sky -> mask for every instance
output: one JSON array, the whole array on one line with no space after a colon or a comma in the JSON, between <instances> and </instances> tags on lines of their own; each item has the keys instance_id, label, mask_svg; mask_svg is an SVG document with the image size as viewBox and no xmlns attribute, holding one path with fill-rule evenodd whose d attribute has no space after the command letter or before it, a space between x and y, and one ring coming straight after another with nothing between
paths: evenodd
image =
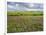
<instances>
[{"instance_id":1,"label":"sky","mask_svg":"<svg viewBox=\"0 0 46 35\"><path fill-rule=\"evenodd\" d=\"M7 10L9 11L13 11L11 10L15 11L17 10L26 11L37 10L42 10L43 8L43 4L41 3L33 3L21 2L7 2Z\"/></svg>"}]
</instances>

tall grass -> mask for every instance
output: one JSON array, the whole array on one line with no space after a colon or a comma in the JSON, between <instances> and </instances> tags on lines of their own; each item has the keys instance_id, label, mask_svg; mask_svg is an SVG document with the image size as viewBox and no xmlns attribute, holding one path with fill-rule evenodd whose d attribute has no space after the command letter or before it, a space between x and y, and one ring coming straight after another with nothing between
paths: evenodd
<instances>
[{"instance_id":1,"label":"tall grass","mask_svg":"<svg viewBox=\"0 0 46 35\"><path fill-rule=\"evenodd\" d=\"M26 32L39 31L43 31L43 17L41 16L8 16L8 20L7 27L7 32L9 33L22 32Z\"/></svg>"},{"instance_id":2,"label":"tall grass","mask_svg":"<svg viewBox=\"0 0 46 35\"><path fill-rule=\"evenodd\" d=\"M22 32L26 32L39 31L43 31L43 12L39 11L22 11L24 12L20 11L8 11L7 14L7 32L9 33Z\"/></svg>"}]
</instances>

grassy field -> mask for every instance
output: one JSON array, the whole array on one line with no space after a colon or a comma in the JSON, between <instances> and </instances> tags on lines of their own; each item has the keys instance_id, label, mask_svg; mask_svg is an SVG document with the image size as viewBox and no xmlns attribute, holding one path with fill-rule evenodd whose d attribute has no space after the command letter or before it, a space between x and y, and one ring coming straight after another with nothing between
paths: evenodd
<instances>
[{"instance_id":1,"label":"grassy field","mask_svg":"<svg viewBox=\"0 0 46 35\"><path fill-rule=\"evenodd\" d=\"M28 32L39 31L43 31L43 16L7 16L7 32L9 33L22 32Z\"/></svg>"},{"instance_id":2,"label":"grassy field","mask_svg":"<svg viewBox=\"0 0 46 35\"><path fill-rule=\"evenodd\" d=\"M22 11L24 12L20 11L11 11L9 12L8 10L7 15L10 16L8 15L13 16L42 16L43 14L43 12L41 11Z\"/></svg>"},{"instance_id":3,"label":"grassy field","mask_svg":"<svg viewBox=\"0 0 46 35\"><path fill-rule=\"evenodd\" d=\"M17 11L11 11L9 12L8 10L7 15L7 32L9 33L22 32L28 32L39 31L43 31L43 12L39 11L22 11L24 12L20 11L21 12Z\"/></svg>"}]
</instances>

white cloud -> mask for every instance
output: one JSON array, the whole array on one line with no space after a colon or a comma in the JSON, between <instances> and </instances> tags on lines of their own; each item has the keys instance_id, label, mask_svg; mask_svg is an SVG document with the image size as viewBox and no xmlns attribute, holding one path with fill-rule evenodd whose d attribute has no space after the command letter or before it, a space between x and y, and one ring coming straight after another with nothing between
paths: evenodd
<instances>
[{"instance_id":1,"label":"white cloud","mask_svg":"<svg viewBox=\"0 0 46 35\"><path fill-rule=\"evenodd\" d=\"M13 6L9 5L8 6L9 8L13 8Z\"/></svg>"},{"instance_id":2,"label":"white cloud","mask_svg":"<svg viewBox=\"0 0 46 35\"><path fill-rule=\"evenodd\" d=\"M29 7L34 7L34 4L29 4Z\"/></svg>"},{"instance_id":3,"label":"white cloud","mask_svg":"<svg viewBox=\"0 0 46 35\"><path fill-rule=\"evenodd\" d=\"M8 5L8 8L12 8L16 9L14 6L10 5Z\"/></svg>"},{"instance_id":4,"label":"white cloud","mask_svg":"<svg viewBox=\"0 0 46 35\"><path fill-rule=\"evenodd\" d=\"M42 9L27 9L27 11L42 11Z\"/></svg>"},{"instance_id":5,"label":"white cloud","mask_svg":"<svg viewBox=\"0 0 46 35\"><path fill-rule=\"evenodd\" d=\"M17 8L19 5L20 4L16 4Z\"/></svg>"}]
</instances>

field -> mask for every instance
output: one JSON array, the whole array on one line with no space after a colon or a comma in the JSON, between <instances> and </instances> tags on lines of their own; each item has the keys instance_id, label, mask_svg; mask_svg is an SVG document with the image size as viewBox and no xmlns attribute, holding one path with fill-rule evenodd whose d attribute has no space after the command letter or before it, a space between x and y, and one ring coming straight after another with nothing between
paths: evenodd
<instances>
[{"instance_id":1,"label":"field","mask_svg":"<svg viewBox=\"0 0 46 35\"><path fill-rule=\"evenodd\" d=\"M9 12L8 10L7 15L10 16L42 16L43 14L43 12L41 11L11 11Z\"/></svg>"},{"instance_id":2,"label":"field","mask_svg":"<svg viewBox=\"0 0 46 35\"><path fill-rule=\"evenodd\" d=\"M20 11L12 11L14 12L10 11L10 13L8 10L7 15L7 32L9 33L22 32L32 32L39 31L43 31L43 12L39 11L28 11L30 12L27 11L23 12L25 11L21 12L22 11L18 12Z\"/></svg>"},{"instance_id":3,"label":"field","mask_svg":"<svg viewBox=\"0 0 46 35\"><path fill-rule=\"evenodd\" d=\"M26 32L39 31L43 31L43 17L41 16L8 16L7 27L7 32L9 33L22 32Z\"/></svg>"}]
</instances>

